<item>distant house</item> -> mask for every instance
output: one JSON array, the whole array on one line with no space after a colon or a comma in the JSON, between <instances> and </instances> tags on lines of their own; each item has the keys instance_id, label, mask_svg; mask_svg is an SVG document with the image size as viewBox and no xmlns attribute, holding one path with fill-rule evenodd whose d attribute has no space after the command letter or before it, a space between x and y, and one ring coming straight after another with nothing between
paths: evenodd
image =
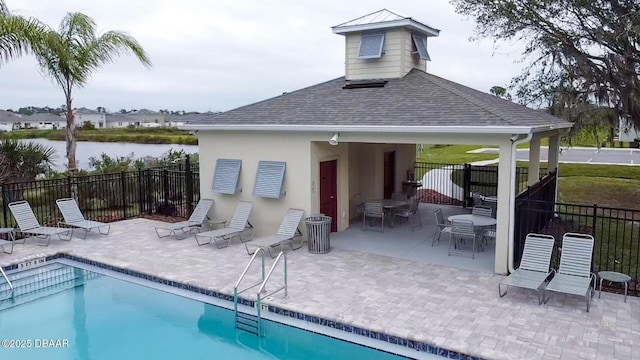
<instances>
[{"instance_id":1,"label":"distant house","mask_svg":"<svg viewBox=\"0 0 640 360\"><path fill-rule=\"evenodd\" d=\"M113 114L106 114L105 119L107 129L108 128L125 128L131 126L140 126L136 124L135 119L122 114L115 113Z\"/></svg>"},{"instance_id":2,"label":"distant house","mask_svg":"<svg viewBox=\"0 0 640 360\"><path fill-rule=\"evenodd\" d=\"M59 129L66 128L66 118L63 116L59 116L54 114L48 113L38 113L31 115L22 117L22 122L20 128L27 129L27 128L38 129Z\"/></svg>"},{"instance_id":3,"label":"distant house","mask_svg":"<svg viewBox=\"0 0 640 360\"><path fill-rule=\"evenodd\" d=\"M106 114L98 111L85 108L79 108L74 111L75 119L77 127L82 127L85 123L89 122L97 129L106 128Z\"/></svg>"},{"instance_id":4,"label":"distant house","mask_svg":"<svg viewBox=\"0 0 640 360\"><path fill-rule=\"evenodd\" d=\"M22 115L11 112L10 111L0 110L0 131L10 131L15 128L19 127L22 122Z\"/></svg>"},{"instance_id":5,"label":"distant house","mask_svg":"<svg viewBox=\"0 0 640 360\"><path fill-rule=\"evenodd\" d=\"M146 109L140 109L124 115L132 119L133 123L138 127L152 127L165 126L166 119L165 118L165 114L158 112Z\"/></svg>"},{"instance_id":6,"label":"distant house","mask_svg":"<svg viewBox=\"0 0 640 360\"><path fill-rule=\"evenodd\" d=\"M345 76L330 80L276 97L190 122L180 128L198 131L200 161L201 197L216 200L215 217L229 218L238 200L254 201L253 223L257 235L274 234L287 208L303 208L307 214L323 213L332 217L332 231L342 231L353 225L351 217L359 199L383 199L402 189L402 183L414 169L417 144L480 144L499 148L495 272L506 274L513 247L516 177L516 151L518 144L529 142L529 181L537 181L540 173L540 142L549 139L548 169L555 170L558 166L560 137L572 124L566 121L428 73L427 62L432 60L426 46L441 31L414 19L384 9L333 27L333 32L345 37Z\"/></svg>"}]
</instances>

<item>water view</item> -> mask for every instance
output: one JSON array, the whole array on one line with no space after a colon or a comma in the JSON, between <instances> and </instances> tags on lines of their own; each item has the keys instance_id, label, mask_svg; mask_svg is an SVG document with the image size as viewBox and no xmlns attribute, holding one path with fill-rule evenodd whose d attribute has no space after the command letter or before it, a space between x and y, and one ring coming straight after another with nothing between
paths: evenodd
<instances>
[{"instance_id":1,"label":"water view","mask_svg":"<svg viewBox=\"0 0 640 360\"><path fill-rule=\"evenodd\" d=\"M103 152L111 157L126 157L133 153L135 158L156 157L160 157L171 149L178 151L183 150L188 153L198 153L198 145L164 144L148 144L126 143L98 142L94 142L78 141L77 146L76 157L78 161L78 169L90 170L89 161L90 157L99 157ZM54 164L53 168L57 171L62 171L66 170L67 160L65 156L66 152L66 142L62 141L54 141L42 138L30 139L46 146L50 146L55 149Z\"/></svg>"}]
</instances>

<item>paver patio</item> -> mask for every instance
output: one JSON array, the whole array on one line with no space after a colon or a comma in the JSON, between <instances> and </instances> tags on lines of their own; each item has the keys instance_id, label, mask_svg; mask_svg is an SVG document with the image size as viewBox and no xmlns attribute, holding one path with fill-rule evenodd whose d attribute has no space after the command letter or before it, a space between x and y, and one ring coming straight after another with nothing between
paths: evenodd
<instances>
[{"instance_id":1,"label":"paver patio","mask_svg":"<svg viewBox=\"0 0 640 360\"><path fill-rule=\"evenodd\" d=\"M538 306L535 293L513 288L505 298L498 298L497 283L502 276L488 272L467 270L454 267L343 249L335 246L329 254L309 254L305 248L289 253L289 298L277 294L266 302L280 307L393 335L424 342L463 353L493 359L625 359L640 358L640 298L630 297L624 304L622 295L603 293L601 299L595 298L590 313L586 312L582 298L554 295L547 305ZM145 219L132 219L112 224L111 235L105 236L90 233L85 241L75 237L71 242L52 241L50 247L39 247L32 238L23 245L17 244L13 255L0 254L0 265L4 266L61 252L229 294L233 294L233 285L249 258L243 246L236 242L224 250L212 246L198 247L193 237L182 240L171 238L158 239L153 229L157 222ZM422 234L427 237L429 229L422 229Z\"/></svg>"}]
</instances>

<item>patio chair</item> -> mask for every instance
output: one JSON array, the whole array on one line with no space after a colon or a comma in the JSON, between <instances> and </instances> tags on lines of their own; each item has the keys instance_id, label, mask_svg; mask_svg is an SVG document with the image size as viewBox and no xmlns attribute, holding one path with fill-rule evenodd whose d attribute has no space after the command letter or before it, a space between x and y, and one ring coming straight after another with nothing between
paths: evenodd
<instances>
[{"instance_id":1,"label":"patio chair","mask_svg":"<svg viewBox=\"0 0 640 360\"><path fill-rule=\"evenodd\" d=\"M211 199L200 199L196 207L188 220L176 223L166 223L155 228L155 230L159 238L167 237L171 235L175 235L177 239L178 237L176 233L178 231L182 231L182 233L188 233L193 230L199 231L200 227L204 224L208 217L208 213L215 201ZM160 234L159 230L165 230L169 233L165 235Z\"/></svg>"},{"instance_id":2,"label":"patio chair","mask_svg":"<svg viewBox=\"0 0 640 360\"><path fill-rule=\"evenodd\" d=\"M362 216L364 212L364 203L362 200L361 193L357 193L353 195L354 207L354 218L356 218Z\"/></svg>"},{"instance_id":3,"label":"patio chair","mask_svg":"<svg viewBox=\"0 0 640 360\"><path fill-rule=\"evenodd\" d=\"M233 216L228 227L195 234L196 243L201 246L209 244L213 241L218 248L228 247L233 238L238 237L243 242L251 240L253 233L247 240L243 240L242 234L248 231L253 232L253 226L249 223L248 219L252 210L253 202L245 201L239 201ZM208 239L208 242L201 242L200 239Z\"/></svg>"},{"instance_id":4,"label":"patio chair","mask_svg":"<svg viewBox=\"0 0 640 360\"><path fill-rule=\"evenodd\" d=\"M448 255L463 255L469 252L461 250L464 240L470 239L472 246L471 255L472 259L475 257L477 236L475 232L473 221L463 220L453 220L451 223L451 229L449 235L450 239L449 244ZM452 253L452 244L454 249Z\"/></svg>"},{"instance_id":5,"label":"patio chair","mask_svg":"<svg viewBox=\"0 0 640 360\"><path fill-rule=\"evenodd\" d=\"M437 241L438 243L443 233L445 233L450 234L451 228L451 224L445 221L443 214L442 209L436 209L434 212L436 218L437 234L432 242L432 247Z\"/></svg>"},{"instance_id":6,"label":"patio chair","mask_svg":"<svg viewBox=\"0 0 640 360\"><path fill-rule=\"evenodd\" d=\"M472 209L472 214L475 215L483 216L492 217L493 212L492 208L483 206L474 206Z\"/></svg>"},{"instance_id":7,"label":"patio chair","mask_svg":"<svg viewBox=\"0 0 640 360\"><path fill-rule=\"evenodd\" d=\"M364 208L362 230L367 231L367 218L380 219L380 232L384 232L384 222L385 214L383 206L381 201L368 201L364 203Z\"/></svg>"},{"instance_id":8,"label":"patio chair","mask_svg":"<svg viewBox=\"0 0 640 360\"><path fill-rule=\"evenodd\" d=\"M411 230L413 231L414 227L418 227L422 228L422 224L420 214L418 209L419 205L417 199L417 197L413 197L409 202L409 208L401 208L394 211L394 217L400 217L408 220L411 226ZM414 222L416 223L414 226Z\"/></svg>"},{"instance_id":9,"label":"patio chair","mask_svg":"<svg viewBox=\"0 0 640 360\"><path fill-rule=\"evenodd\" d=\"M545 297L544 302L547 303L549 299L549 292L555 292L583 296L585 297L587 313L589 311L591 298L594 294L595 283L596 279L595 274L591 271L594 242L593 236L586 234L570 233L566 233L563 237L559 268L551 281L545 289Z\"/></svg>"},{"instance_id":10,"label":"patio chair","mask_svg":"<svg viewBox=\"0 0 640 360\"><path fill-rule=\"evenodd\" d=\"M58 225L63 225L68 227L77 228L84 230L84 236L81 238L85 239L88 233L93 229L98 229L98 232L103 235L108 235L110 229L110 225L105 223L88 220L87 221L78 206L77 202L72 198L56 199L56 204L63 216L64 220L63 222L58 222ZM104 228L106 228L106 232L103 231Z\"/></svg>"},{"instance_id":11,"label":"patio chair","mask_svg":"<svg viewBox=\"0 0 640 360\"><path fill-rule=\"evenodd\" d=\"M31 207L27 201L18 201L7 204L17 224L18 230L17 232L23 234L37 237L41 239L45 239L48 241L44 244L40 243L37 244L41 246L48 246L52 235L57 235L59 239L67 241L71 240L72 234L72 229L68 228L52 227L45 227L40 225Z\"/></svg>"},{"instance_id":12,"label":"patio chair","mask_svg":"<svg viewBox=\"0 0 640 360\"><path fill-rule=\"evenodd\" d=\"M269 251L270 256L273 257L283 251L285 245L288 245L293 251L302 247L303 239L302 234L298 227L304 213L304 210L290 208L285 215L276 234L271 236L262 237L245 243L245 247L249 255L253 254L258 248L261 248ZM296 237L300 238L299 244L293 244ZM279 247L279 249L275 254L271 251ZM253 247L253 252L249 249Z\"/></svg>"},{"instance_id":13,"label":"patio chair","mask_svg":"<svg viewBox=\"0 0 640 360\"><path fill-rule=\"evenodd\" d=\"M499 282L498 289L500 297L506 296L509 286L522 288L536 290L538 295L538 303L542 304L544 293L544 286L547 280L556 270L550 268L550 262L555 242L555 238L551 235L537 234L530 233L526 236L524 248L519 268ZM502 289L503 285L505 288L503 293Z\"/></svg>"}]
</instances>

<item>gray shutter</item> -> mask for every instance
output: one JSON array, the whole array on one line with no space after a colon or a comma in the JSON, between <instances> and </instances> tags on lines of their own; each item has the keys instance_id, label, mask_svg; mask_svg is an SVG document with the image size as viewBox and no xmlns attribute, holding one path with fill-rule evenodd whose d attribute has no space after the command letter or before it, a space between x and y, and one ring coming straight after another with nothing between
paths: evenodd
<instances>
[{"instance_id":1,"label":"gray shutter","mask_svg":"<svg viewBox=\"0 0 640 360\"><path fill-rule=\"evenodd\" d=\"M412 37L419 55L421 59L431 61L430 57L427 50L427 42L426 38L415 34L413 34Z\"/></svg>"},{"instance_id":2,"label":"gray shutter","mask_svg":"<svg viewBox=\"0 0 640 360\"><path fill-rule=\"evenodd\" d=\"M214 192L226 194L236 194L238 189L238 182L242 161L234 159L218 159L216 165L212 190Z\"/></svg>"},{"instance_id":3,"label":"gray shutter","mask_svg":"<svg viewBox=\"0 0 640 360\"><path fill-rule=\"evenodd\" d=\"M363 34L361 37L361 41L358 54L358 59L367 59L380 58L382 55L383 44L384 44L385 33L377 33L373 34Z\"/></svg>"},{"instance_id":4,"label":"gray shutter","mask_svg":"<svg viewBox=\"0 0 640 360\"><path fill-rule=\"evenodd\" d=\"M258 165L258 169L255 186L253 193L254 196L273 198L280 198L283 194L283 183L286 166L286 162L268 161L260 161Z\"/></svg>"}]
</instances>

